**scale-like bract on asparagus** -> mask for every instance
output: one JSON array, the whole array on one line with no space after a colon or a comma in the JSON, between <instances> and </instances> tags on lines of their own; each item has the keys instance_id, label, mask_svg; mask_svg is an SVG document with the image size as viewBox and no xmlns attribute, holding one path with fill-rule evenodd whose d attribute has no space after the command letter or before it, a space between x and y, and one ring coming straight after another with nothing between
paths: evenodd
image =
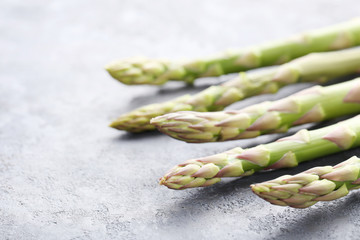
<instances>
[{"instance_id":1,"label":"scale-like bract on asparagus","mask_svg":"<svg viewBox=\"0 0 360 240\"><path fill-rule=\"evenodd\" d=\"M313 205L319 201L332 201L346 196L349 192L351 190L360 188L360 159L355 156L335 166L330 166L316 167L295 175L285 175L275 179L261 183L251 185L253 192L265 200L275 205L286 206L297 208L306 208Z\"/></svg>"},{"instance_id":2,"label":"scale-like bract on asparagus","mask_svg":"<svg viewBox=\"0 0 360 240\"><path fill-rule=\"evenodd\" d=\"M307 54L313 52L321 52L347 48L353 46L360 45L360 19L353 19L355 20L321 29L315 30L283 40L239 50L230 51L213 57L194 60L177 62L164 60L155 60L143 58L134 58L111 62L106 68L110 75L114 78L125 84L149 84L158 85L163 84L169 80L179 80L192 83L196 78L210 76L217 76L229 73L237 72L260 67L280 64Z\"/></svg>"},{"instance_id":3,"label":"scale-like bract on asparagus","mask_svg":"<svg viewBox=\"0 0 360 240\"><path fill-rule=\"evenodd\" d=\"M326 87L316 86L302 91L283 99L272 102L265 102L251 106L241 110L234 111L212 112L205 113L192 111L171 113L151 119L151 123L155 125L160 131L174 138L188 142L209 142L251 138L264 134L287 131L291 126L321 121L349 114L353 114L360 113L360 77L354 80Z\"/></svg>"},{"instance_id":4,"label":"scale-like bract on asparagus","mask_svg":"<svg viewBox=\"0 0 360 240\"><path fill-rule=\"evenodd\" d=\"M197 187L205 187L216 183L220 181L222 177L240 177L250 175L257 171L265 169L273 169L293 167L297 166L301 162L311 160L323 156L360 146L360 115L352 118L324 128L310 131L304 129L299 131L295 135L283 138L275 142L267 144L259 145L253 148L243 149L239 147L225 152L210 156L196 159L192 159L176 166L160 179L161 184L173 189L183 189Z\"/></svg>"},{"instance_id":5,"label":"scale-like bract on asparagus","mask_svg":"<svg viewBox=\"0 0 360 240\"><path fill-rule=\"evenodd\" d=\"M242 99L256 95L267 93L274 93L283 86L299 82L324 82L333 78L357 72L360 68L360 48L355 48L351 49L324 53L313 53L285 64L281 66L256 72L242 73L236 78L218 86L213 86L193 96L186 95L179 98L162 103L148 105L134 110L121 116L110 125L111 127L132 132L139 132L149 130L154 130L156 127L150 124L150 119L168 113L182 111L195 111L199 112L218 111L222 110L227 106Z\"/></svg>"}]
</instances>

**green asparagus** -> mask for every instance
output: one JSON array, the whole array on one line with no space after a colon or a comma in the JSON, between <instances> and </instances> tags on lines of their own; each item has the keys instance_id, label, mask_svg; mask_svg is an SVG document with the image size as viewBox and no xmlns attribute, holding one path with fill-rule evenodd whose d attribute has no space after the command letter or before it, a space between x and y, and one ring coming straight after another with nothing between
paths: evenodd
<instances>
[{"instance_id":1,"label":"green asparagus","mask_svg":"<svg viewBox=\"0 0 360 240\"><path fill-rule=\"evenodd\" d=\"M134 110L121 116L110 125L111 127L132 132L140 132L148 130L154 130L156 127L150 124L150 119L167 113L182 111L196 111L200 112L217 111L223 110L227 106L248 97L260 94L269 93L274 93L283 86L299 82L324 82L333 78L357 72L360 68L360 47L351 49L326 53L313 53L278 67L256 72L242 73L236 78L218 86L213 86L193 96L186 95L179 98L162 103L148 105Z\"/></svg>"},{"instance_id":2,"label":"green asparagus","mask_svg":"<svg viewBox=\"0 0 360 240\"><path fill-rule=\"evenodd\" d=\"M216 183L220 181L222 177L238 177L251 175L256 171L267 169L274 169L290 167L295 167L299 163L355 147L360 146L360 115L344 121L330 126L315 130L309 131L305 129L301 130L292 136L283 138L275 142L256 146L256 147L245 149L238 147L223 153L201 158L189 160L176 166L160 179L161 184L173 189L183 189L197 187L205 187Z\"/></svg>"},{"instance_id":3,"label":"green asparagus","mask_svg":"<svg viewBox=\"0 0 360 240\"><path fill-rule=\"evenodd\" d=\"M347 48L353 46L360 45L360 19L353 19L355 20L321 29L315 30L283 40L239 50L229 51L210 58L178 62L163 60L154 60L143 58L133 58L113 62L106 66L106 69L112 77L126 84L149 84L158 85L163 84L169 80L181 80L192 84L195 78L210 76L217 76L229 73L237 72L260 67L280 64L307 54L313 52L321 52Z\"/></svg>"},{"instance_id":4,"label":"green asparagus","mask_svg":"<svg viewBox=\"0 0 360 240\"><path fill-rule=\"evenodd\" d=\"M253 192L265 200L275 205L288 206L295 208L306 208L313 205L319 201L330 201L341 198L347 195L351 190L360 188L360 158L355 156L333 167L331 166L316 167L295 175L285 175L273 180L251 185Z\"/></svg>"},{"instance_id":5,"label":"green asparagus","mask_svg":"<svg viewBox=\"0 0 360 240\"><path fill-rule=\"evenodd\" d=\"M286 98L272 102L265 102L236 111L229 111L205 113L197 112L181 112L171 113L151 119L151 123L155 125L160 131L174 138L192 143L221 141L256 137L263 134L278 132L286 132L291 126L296 125L326 120L348 114L360 113L360 78L351 81L333 85L326 87L316 86L297 93Z\"/></svg>"}]
</instances>

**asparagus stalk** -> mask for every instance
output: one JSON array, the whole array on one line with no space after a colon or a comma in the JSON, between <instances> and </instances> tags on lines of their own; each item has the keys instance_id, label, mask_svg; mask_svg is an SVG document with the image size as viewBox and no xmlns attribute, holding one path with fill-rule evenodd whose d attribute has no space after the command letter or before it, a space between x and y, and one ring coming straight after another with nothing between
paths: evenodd
<instances>
[{"instance_id":1,"label":"asparagus stalk","mask_svg":"<svg viewBox=\"0 0 360 240\"><path fill-rule=\"evenodd\" d=\"M283 138L275 142L261 145L252 148L244 149L238 147L222 153L206 157L196 159L192 159L176 166L160 179L161 184L173 189L183 189L197 187L205 187L216 183L220 181L222 177L238 177L250 175L257 171L265 169L276 169L297 166L299 163L355 147L360 146L360 115L344 121L324 128L311 131L305 129L301 130L292 136Z\"/></svg>"},{"instance_id":2,"label":"asparagus stalk","mask_svg":"<svg viewBox=\"0 0 360 240\"><path fill-rule=\"evenodd\" d=\"M197 78L208 76L218 76L228 73L237 72L260 67L280 64L307 54L313 52L321 52L347 48L353 46L360 45L360 19L355 20L321 29L310 31L294 37L266 44L220 54L214 57L180 62L176 62L164 60L155 60L143 58L133 58L113 62L106 66L106 69L112 77L125 84L131 85L136 84L147 84L158 85L163 84L169 80L180 80L191 83Z\"/></svg>"},{"instance_id":3,"label":"asparagus stalk","mask_svg":"<svg viewBox=\"0 0 360 240\"><path fill-rule=\"evenodd\" d=\"M306 208L313 205L319 201L330 201L341 198L347 195L350 190L360 188L360 158L355 156L335 166L330 166L316 167L295 175L285 175L273 180L251 185L253 192L265 200L275 205L286 206L297 208Z\"/></svg>"},{"instance_id":4,"label":"asparagus stalk","mask_svg":"<svg viewBox=\"0 0 360 240\"><path fill-rule=\"evenodd\" d=\"M360 69L360 48L355 48L351 49L324 53L313 53L278 67L273 68L258 72L240 73L238 77L218 86L213 86L193 96L186 95L179 98L162 103L148 105L134 110L121 116L110 125L111 127L132 132L139 132L149 130L154 130L156 127L150 124L150 119L168 113L182 111L196 111L200 112L217 111L223 110L227 106L248 97L260 94L269 93L274 93L283 86L299 82L324 82L333 78L353 73Z\"/></svg>"},{"instance_id":5,"label":"asparagus stalk","mask_svg":"<svg viewBox=\"0 0 360 240\"><path fill-rule=\"evenodd\" d=\"M171 113L151 119L151 123L155 125L160 131L174 138L188 142L209 142L222 141L255 137L264 134L276 132L285 132L292 126L306 123L317 122L336 117L348 114L360 113L360 77L354 80L326 87L316 86L297 93L286 98L272 102L265 102L251 106L242 110L206 113L196 112L183 112Z\"/></svg>"}]
</instances>

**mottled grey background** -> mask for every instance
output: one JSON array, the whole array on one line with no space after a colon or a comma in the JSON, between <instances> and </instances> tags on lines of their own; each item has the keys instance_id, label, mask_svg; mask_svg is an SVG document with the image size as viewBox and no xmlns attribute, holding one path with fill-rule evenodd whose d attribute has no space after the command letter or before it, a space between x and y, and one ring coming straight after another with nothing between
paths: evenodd
<instances>
[{"instance_id":1,"label":"mottled grey background","mask_svg":"<svg viewBox=\"0 0 360 240\"><path fill-rule=\"evenodd\" d=\"M300 210L273 206L251 194L249 184L266 180L288 173L293 174L316 165L333 164L360 152L355 150L303 164L299 168L257 174L247 178L224 182L208 188L179 191L170 190L157 184L158 178L174 165L187 159L216 153L237 146L246 147L275 140L279 135L265 136L252 140L193 145L174 140L157 133L129 134L111 129L106 125L120 114L147 103L161 101L189 92L196 92L210 82L217 82L223 78L202 80L192 89L181 84L169 84L160 88L147 86L131 87L123 85L110 78L103 69L104 65L114 59L139 55L173 58L203 56L226 49L250 45L287 36L308 29L318 28L355 17L359 9L359 2L355 0L283 1L232 1L228 0L210 1L157 1L111 0L107 1L85 0L50 1L32 0L1 0L0 6L0 239L322 239L359 239L360 212L360 192L354 192L347 197L330 203L320 203L306 210ZM252 98L232 107L234 108L265 100L279 98L307 86L299 85L283 89L278 95Z\"/></svg>"}]
</instances>

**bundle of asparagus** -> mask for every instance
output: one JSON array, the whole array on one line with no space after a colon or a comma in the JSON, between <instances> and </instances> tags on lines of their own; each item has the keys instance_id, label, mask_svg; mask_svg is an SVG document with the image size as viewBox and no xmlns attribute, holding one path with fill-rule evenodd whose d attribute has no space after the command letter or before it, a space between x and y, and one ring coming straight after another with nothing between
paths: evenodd
<instances>
[{"instance_id":1,"label":"bundle of asparagus","mask_svg":"<svg viewBox=\"0 0 360 240\"><path fill-rule=\"evenodd\" d=\"M112 62L105 67L112 77L126 84L149 84L158 85L163 84L169 80L179 80L191 83L197 78L208 76L217 76L228 73L236 72L266 66L280 64L307 54L313 52L322 52L346 48L360 44L360 20L357 19L352 21L338 25L312 31L280 41L270 43L263 45L251 47L246 49L227 52L214 57L180 62L175 62L164 60L154 60L143 58L135 58Z\"/></svg>"},{"instance_id":2,"label":"bundle of asparagus","mask_svg":"<svg viewBox=\"0 0 360 240\"><path fill-rule=\"evenodd\" d=\"M107 69L111 76L126 84L147 84L160 85L169 80L181 80L191 84L197 77L213 76L271 65L286 64L257 72L242 72L235 78L218 86L213 86L193 96L187 95L167 102L145 106L123 115L110 125L116 129L137 132L157 129L175 138L189 142L212 142L254 137L264 134L286 131L293 126L360 112L360 78L328 87L315 86L277 101L260 103L241 110L220 112L228 105L254 95L277 92L281 87L299 82L318 82L323 83L331 79L360 71L360 48L353 48L348 50L332 51L360 45L360 19L350 22L306 33L302 35L281 41L219 55L213 58L180 62L173 62L164 60L130 59L109 64ZM289 137L282 138L275 142L261 145L249 149L236 148L211 156L189 160L176 166L160 179L161 184L173 189L181 189L210 186L220 181L222 177L238 177L247 176L262 170L294 167L304 161L360 146L360 115L334 125L311 131L304 129ZM294 176L287 175L273 180L251 186L254 193L274 204L299 208L304 208L312 205L319 201L329 201L345 196L349 190L358 188L360 181L360 158L355 157L335 166L318 167ZM312 53L330 51L326 53Z\"/></svg>"},{"instance_id":3,"label":"bundle of asparagus","mask_svg":"<svg viewBox=\"0 0 360 240\"><path fill-rule=\"evenodd\" d=\"M279 89L287 85L299 82L324 82L337 77L347 75L359 71L360 67L360 48L324 53L314 53L292 61L284 65L263 71L257 72L242 73L236 78L219 86L213 86L193 96L186 95L176 99L162 103L148 105L134 110L121 116L110 125L111 127L132 132L139 132L149 130L154 130L156 127L150 124L150 119L168 113L182 111L192 111L203 112L223 110L227 106L248 97L260 94L269 93L274 93Z\"/></svg>"},{"instance_id":4,"label":"bundle of asparagus","mask_svg":"<svg viewBox=\"0 0 360 240\"><path fill-rule=\"evenodd\" d=\"M333 167L331 166L316 167L293 176L289 175L285 175L275 179L261 183L251 185L253 192L265 200L275 205L286 206L297 208L306 208L320 201L331 201L346 196L350 190L360 188L360 158L356 157L353 157L348 160L341 163Z\"/></svg>"},{"instance_id":5,"label":"bundle of asparagus","mask_svg":"<svg viewBox=\"0 0 360 240\"><path fill-rule=\"evenodd\" d=\"M235 148L225 152L207 157L189 160L176 166L167 173L160 181L161 184L173 189L180 189L209 186L220 181L222 177L238 177L251 175L256 171L267 169L274 169L290 167L295 167L301 162L306 161L355 147L360 146L360 115L348 120L320 129L309 131L305 129L301 130L292 136L280 139L276 142L257 146L249 149Z\"/></svg>"},{"instance_id":6,"label":"bundle of asparagus","mask_svg":"<svg viewBox=\"0 0 360 240\"><path fill-rule=\"evenodd\" d=\"M351 81L326 87L316 86L305 90L283 99L272 102L265 102L251 106L241 110L208 113L194 112L180 112L167 114L150 120L160 131L174 138L189 142L209 142L230 140L255 137L264 134L278 132L285 132L291 126L307 123L316 122L349 114L360 113L360 78Z\"/></svg>"}]
</instances>

